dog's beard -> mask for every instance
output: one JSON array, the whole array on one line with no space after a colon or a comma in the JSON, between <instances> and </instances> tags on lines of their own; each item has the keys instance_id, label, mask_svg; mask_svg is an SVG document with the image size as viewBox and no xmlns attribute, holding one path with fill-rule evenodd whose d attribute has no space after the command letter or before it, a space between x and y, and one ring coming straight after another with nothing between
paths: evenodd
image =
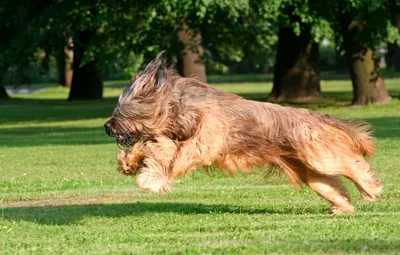
<instances>
[{"instance_id":1,"label":"dog's beard","mask_svg":"<svg viewBox=\"0 0 400 255\"><path fill-rule=\"evenodd\" d=\"M115 137L117 144L123 147L130 147L132 146L139 141L138 137L135 136L129 133L123 133L121 134L116 134Z\"/></svg>"},{"instance_id":2,"label":"dog's beard","mask_svg":"<svg viewBox=\"0 0 400 255\"><path fill-rule=\"evenodd\" d=\"M115 135L115 138L118 145L122 147L131 147L137 143L137 142L141 141L145 142L146 141L151 140L151 136L147 134L135 134L128 132L124 133L120 133Z\"/></svg>"},{"instance_id":3,"label":"dog's beard","mask_svg":"<svg viewBox=\"0 0 400 255\"><path fill-rule=\"evenodd\" d=\"M114 138L119 146L122 147L131 147L139 141L147 139L147 135L136 133L138 132L133 132L129 127L126 122L122 121L118 121L114 120L110 120L105 124L110 123L109 125L106 125L106 133L110 136Z\"/></svg>"}]
</instances>

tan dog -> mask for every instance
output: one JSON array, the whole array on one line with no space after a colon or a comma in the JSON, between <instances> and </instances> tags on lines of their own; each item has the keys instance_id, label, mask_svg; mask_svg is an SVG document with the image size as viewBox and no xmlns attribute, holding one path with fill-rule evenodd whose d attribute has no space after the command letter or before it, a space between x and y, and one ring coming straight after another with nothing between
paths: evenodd
<instances>
[{"instance_id":1,"label":"tan dog","mask_svg":"<svg viewBox=\"0 0 400 255\"><path fill-rule=\"evenodd\" d=\"M182 78L166 66L159 55L156 59L148 64L145 70L132 79L131 85L123 91L111 119L104 124L107 134L116 138L117 142L128 147L120 152L118 157L121 173L137 175L137 186L156 193L165 193L170 191L172 180L192 170L214 164L223 169L227 169L232 172L257 167L264 170L267 165L277 166L287 175L291 183L298 185L305 184L332 204L331 213L349 213L355 211L337 177L344 176L354 183L364 198L373 201L383 188L364 157L372 155L374 151L374 140L369 132L369 126L364 123L346 122L331 116L304 109L285 107L275 104L252 101L224 92L191 78Z\"/></svg>"}]
</instances>

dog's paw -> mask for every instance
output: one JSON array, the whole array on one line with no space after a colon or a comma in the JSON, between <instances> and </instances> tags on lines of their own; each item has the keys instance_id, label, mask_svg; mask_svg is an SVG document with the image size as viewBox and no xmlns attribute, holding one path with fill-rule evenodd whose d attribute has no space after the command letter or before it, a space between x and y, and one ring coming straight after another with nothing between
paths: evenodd
<instances>
[{"instance_id":1,"label":"dog's paw","mask_svg":"<svg viewBox=\"0 0 400 255\"><path fill-rule=\"evenodd\" d=\"M138 187L156 194L165 194L170 192L171 190L171 182L168 177L161 174L157 172L151 171L143 171L137 176L137 180L136 180Z\"/></svg>"},{"instance_id":2,"label":"dog's paw","mask_svg":"<svg viewBox=\"0 0 400 255\"><path fill-rule=\"evenodd\" d=\"M145 156L143 152L141 151L130 149L126 149L128 150L121 150L118 155L117 158L118 164L118 168L119 172L125 175L136 175L142 165L143 160Z\"/></svg>"},{"instance_id":3,"label":"dog's paw","mask_svg":"<svg viewBox=\"0 0 400 255\"><path fill-rule=\"evenodd\" d=\"M131 171L130 165L128 161L126 159L126 152L122 150L121 150L118 155L117 157L118 165L118 171L123 174L126 175L132 175L133 173L133 171Z\"/></svg>"},{"instance_id":4,"label":"dog's paw","mask_svg":"<svg viewBox=\"0 0 400 255\"><path fill-rule=\"evenodd\" d=\"M333 214L347 214L354 213L355 211L354 207L350 205L343 207L332 206L330 210L330 213Z\"/></svg>"}]
</instances>

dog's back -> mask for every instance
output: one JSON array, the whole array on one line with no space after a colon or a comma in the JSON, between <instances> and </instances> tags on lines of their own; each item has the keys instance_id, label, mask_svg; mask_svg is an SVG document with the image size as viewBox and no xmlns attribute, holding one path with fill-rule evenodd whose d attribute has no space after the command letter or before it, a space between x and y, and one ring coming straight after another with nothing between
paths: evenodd
<instances>
[{"instance_id":1,"label":"dog's back","mask_svg":"<svg viewBox=\"0 0 400 255\"><path fill-rule=\"evenodd\" d=\"M236 95L221 91L207 84L201 83L194 79L183 78L177 85L177 90L183 91L180 93L182 103L187 110L193 110L198 111L205 115L215 116L222 124L227 126L227 132L224 133L229 137L241 136L250 139L257 139L260 143L260 139L268 143L281 144L281 148L288 148L297 144L307 142L311 139L319 139L315 135L320 136L320 140L329 141L329 147L332 143L352 145L354 152L367 156L371 156L375 150L375 139L371 136L370 125L362 121L345 121L330 115L324 114L301 108L286 107L271 103L248 100Z\"/></svg>"},{"instance_id":2,"label":"dog's back","mask_svg":"<svg viewBox=\"0 0 400 255\"><path fill-rule=\"evenodd\" d=\"M314 189L321 195L331 201L339 196L343 196L342 192L334 192L334 188L341 186L328 176L343 175L353 180L364 197L371 200L381 192L381 185L375 177L368 163L362 156L371 156L375 148L374 139L370 133L370 126L363 122L344 121L332 116L305 109L281 106L276 104L247 100L235 95L224 92L202 83L189 79L181 83L185 85L180 88L185 96L183 101L192 110L200 112L204 119L212 119L202 123L202 128L212 130L215 138L222 137L222 143L208 144L209 150L213 152L211 158L222 168L227 168L234 172L239 169L244 170L255 166L264 168L266 164L277 165L287 174L291 182L298 184L304 182L313 187L313 183L323 181L322 185L317 184ZM333 186L327 194L320 190L321 185ZM341 198L343 204L347 204L346 199ZM347 210L352 210L352 206L347 206ZM221 147L213 150L217 146Z\"/></svg>"},{"instance_id":3,"label":"dog's back","mask_svg":"<svg viewBox=\"0 0 400 255\"><path fill-rule=\"evenodd\" d=\"M263 170L267 164L275 165L285 173L293 184L305 184L332 204L331 211L335 213L347 213L355 211L337 176L344 176L354 182L365 199L373 200L381 192L382 187L364 156L371 156L374 151L374 140L370 134L368 125L362 122L356 123L341 120L337 118L308 110L282 106L270 103L250 101L229 93L224 92L194 79L181 77L170 71L159 58L152 62L133 80L131 85L121 96L112 119L106 123L107 132L125 144L135 143L135 137L142 138L145 152L137 169L129 169L132 165L130 153L134 150L128 151L120 159L120 164L133 173L138 173L137 182L138 186L156 193L169 192L172 180L198 167L216 164L222 169L228 169L232 172L257 167Z\"/></svg>"}]
</instances>

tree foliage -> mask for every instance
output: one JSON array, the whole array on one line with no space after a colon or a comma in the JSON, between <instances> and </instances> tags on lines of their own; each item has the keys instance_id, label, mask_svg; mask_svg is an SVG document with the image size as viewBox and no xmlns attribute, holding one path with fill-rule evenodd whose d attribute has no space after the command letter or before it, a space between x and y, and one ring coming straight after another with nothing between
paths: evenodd
<instances>
[{"instance_id":1,"label":"tree foliage","mask_svg":"<svg viewBox=\"0 0 400 255\"><path fill-rule=\"evenodd\" d=\"M248 35L255 35L259 38L268 27L260 28L260 22L252 22L249 1L238 0L230 1L205 0L189 1L168 0L138 1L129 0L123 1L96 0L74 1L57 0L40 16L42 30L49 35L54 35L62 31L68 35L74 36L81 31L98 31L93 36L85 51L84 61L89 62L94 59L98 59L103 66L116 65L123 65L128 72L134 70L143 59L147 60L163 49L170 53L171 60L183 46L178 40L177 33L182 27L183 22L192 30L201 31L205 48L214 53L234 59L240 60L242 54L243 42L255 41Z\"/></svg>"},{"instance_id":2,"label":"tree foliage","mask_svg":"<svg viewBox=\"0 0 400 255\"><path fill-rule=\"evenodd\" d=\"M318 43L327 38L335 42L341 51L345 50L343 39L343 25L346 19L356 20L366 25L357 36L358 40L373 50L384 41L400 42L398 30L390 22L393 12L399 6L395 0L249 0L123 0L119 1L103 0L39 0L34 2L26 0L1 0L0 11L1 20L0 65L0 74L2 78L9 68L21 68L38 55L38 48L45 48L47 52L54 54L65 46L66 39L73 36L79 62L76 68L90 63L102 70L113 68L123 69L128 76L134 74L141 65L151 59L161 50L166 50L171 62L176 64L178 54L184 47L178 37L179 31L186 27L195 34L201 34L204 60L210 65L225 70L224 63L252 62L251 56L256 56L258 62L262 61L271 64L266 57L276 50L278 40L277 36L280 28L292 30L299 37L303 32L310 33L310 43Z\"/></svg>"},{"instance_id":3,"label":"tree foliage","mask_svg":"<svg viewBox=\"0 0 400 255\"><path fill-rule=\"evenodd\" d=\"M10 68L21 70L25 68L29 65L37 47L43 39L40 34L39 29L35 24L35 18L49 5L49 1L45 0L40 0L34 2L22 0L10 1L12 0L2 0L0 4L0 55L0 87L2 87L4 77ZM24 82L26 77L22 75L18 77L20 82ZM2 97L8 97L4 89L2 89Z\"/></svg>"},{"instance_id":4,"label":"tree foliage","mask_svg":"<svg viewBox=\"0 0 400 255\"><path fill-rule=\"evenodd\" d=\"M319 12L327 18L334 30L336 40L345 54L348 68L353 87L353 98L352 103L356 105L364 105L370 103L386 103L390 101L390 98L384 84L384 80L380 70L379 63L376 52L377 47L385 41L389 39L390 23L389 6L387 1L351 0L341 0L339 1L328 1L329 12L322 6L316 3L315 7Z\"/></svg>"}]
</instances>

